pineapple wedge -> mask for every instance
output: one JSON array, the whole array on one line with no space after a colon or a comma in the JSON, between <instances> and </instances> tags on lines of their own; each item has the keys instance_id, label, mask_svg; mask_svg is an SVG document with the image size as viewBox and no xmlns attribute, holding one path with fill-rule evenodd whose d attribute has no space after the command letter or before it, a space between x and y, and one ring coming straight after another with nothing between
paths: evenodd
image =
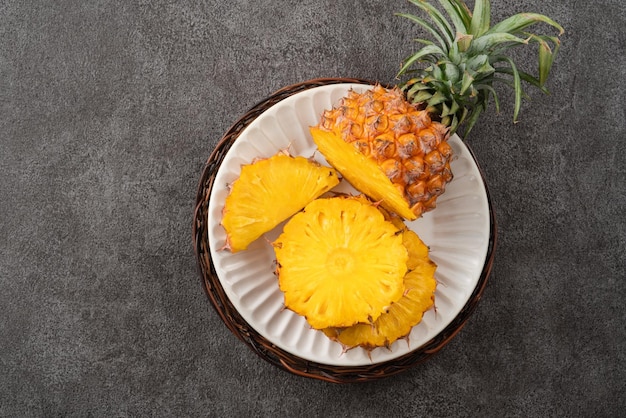
<instances>
[{"instance_id":1,"label":"pineapple wedge","mask_svg":"<svg viewBox=\"0 0 626 418\"><path fill-rule=\"evenodd\" d=\"M257 160L251 164L242 166L240 177L232 183L230 192L225 201L221 224L226 232L226 243L223 247L233 252L244 250L254 241L300 210L309 203L337 185L340 181L336 171L304 157L293 157L283 152L269 158Z\"/></svg>"},{"instance_id":2,"label":"pineapple wedge","mask_svg":"<svg viewBox=\"0 0 626 418\"><path fill-rule=\"evenodd\" d=\"M384 208L406 219L413 220L417 217L411 208L402 191L398 189L380 168L376 162L360 152L353 146L334 133L317 127L311 127L310 132L317 147L331 165L357 190L375 201L379 201Z\"/></svg>"}]
</instances>

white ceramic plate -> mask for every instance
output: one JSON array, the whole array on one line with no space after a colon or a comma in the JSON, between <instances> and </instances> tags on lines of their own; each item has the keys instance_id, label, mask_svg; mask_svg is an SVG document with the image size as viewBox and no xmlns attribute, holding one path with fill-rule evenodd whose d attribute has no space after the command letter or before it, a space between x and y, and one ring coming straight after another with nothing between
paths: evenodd
<instances>
[{"instance_id":1,"label":"white ceramic plate","mask_svg":"<svg viewBox=\"0 0 626 418\"><path fill-rule=\"evenodd\" d=\"M415 350L435 337L457 316L469 299L477 284L486 261L490 234L490 218L487 194L479 171L469 151L457 135L449 140L455 155L451 165L454 177L437 203L437 208L419 219L408 224L430 248L432 260L439 265L436 272L437 286L434 308L426 312L421 323L414 327L407 340L396 341L390 348L377 348L369 354L360 347L343 353L340 344L331 341L323 333L310 328L304 318L284 308L283 297L274 274L275 258L270 242L281 233L282 224L251 245L247 250L235 253L219 249L225 244L225 233L220 224L223 205L228 192L227 186L239 176L241 166L259 157L269 157L287 147L293 155L313 156L322 163L327 164L316 149L308 130L309 126L317 124L324 110L333 106L351 89L362 91L371 86L360 84L334 84L310 89L293 95L275 104L249 124L230 148L217 172L211 193L208 210L208 236L212 260L219 279L227 296L246 322L260 334L280 348L301 358L323 364L337 366L362 366L389 361ZM345 181L337 189L343 191L355 191Z\"/></svg>"}]
</instances>

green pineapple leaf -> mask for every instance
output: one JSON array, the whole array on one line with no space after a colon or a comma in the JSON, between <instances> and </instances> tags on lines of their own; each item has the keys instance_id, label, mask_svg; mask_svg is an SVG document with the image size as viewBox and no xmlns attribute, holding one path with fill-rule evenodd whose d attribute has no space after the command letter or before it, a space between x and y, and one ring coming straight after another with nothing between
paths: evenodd
<instances>
[{"instance_id":1,"label":"green pineapple leaf","mask_svg":"<svg viewBox=\"0 0 626 418\"><path fill-rule=\"evenodd\" d=\"M439 2L449 16L454 25L458 38L459 34L468 35L470 31L471 21L472 17L470 12L466 5L462 2L457 0L439 0Z\"/></svg>"},{"instance_id":2,"label":"green pineapple leaf","mask_svg":"<svg viewBox=\"0 0 626 418\"><path fill-rule=\"evenodd\" d=\"M475 37L479 37L485 33L490 27L490 4L489 0L476 0L470 26L470 33Z\"/></svg>"},{"instance_id":3,"label":"green pineapple leaf","mask_svg":"<svg viewBox=\"0 0 626 418\"><path fill-rule=\"evenodd\" d=\"M489 29L486 33L516 33L538 22L543 22L554 27L559 30L559 36L565 32L562 26L547 16L535 13L521 13L512 16L500 22Z\"/></svg>"},{"instance_id":4,"label":"green pineapple leaf","mask_svg":"<svg viewBox=\"0 0 626 418\"><path fill-rule=\"evenodd\" d=\"M427 32L439 45L434 42L420 39L416 40L425 46L406 58L397 74L398 78L411 73L412 79L400 86L408 100L425 108L450 127L451 134L463 126L466 136L486 108L492 96L497 111L501 110L494 83L503 83L514 90L514 103L513 120L517 123L523 99L529 98L523 88L523 82L538 88L544 93L549 93L545 85L560 47L560 37L564 32L563 27L549 17L535 13L518 13L491 26L491 4L489 0L475 0L472 12L463 0L437 0L441 11L428 0L408 0L423 12L428 19L404 13L398 15L411 20ZM534 43L537 47L537 76L521 70L508 53L511 48ZM544 23L558 30L558 36L528 32L528 28L539 23Z\"/></svg>"}]
</instances>

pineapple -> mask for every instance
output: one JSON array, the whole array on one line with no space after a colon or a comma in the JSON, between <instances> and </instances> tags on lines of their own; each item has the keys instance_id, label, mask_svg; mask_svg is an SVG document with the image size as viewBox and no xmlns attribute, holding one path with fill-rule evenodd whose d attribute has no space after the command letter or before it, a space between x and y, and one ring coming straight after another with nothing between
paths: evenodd
<instances>
[{"instance_id":1,"label":"pineapple","mask_svg":"<svg viewBox=\"0 0 626 418\"><path fill-rule=\"evenodd\" d=\"M424 313L434 305L434 295L436 284L434 277L436 266L431 263L424 263L405 275L404 280L405 294L401 299L390 306L387 312L383 313L373 324L360 323L343 329L337 328L327 328L322 331L330 338L338 342L347 349L362 347L369 350L379 347L390 347L396 340L407 337L413 327L421 322Z\"/></svg>"},{"instance_id":2,"label":"pineapple","mask_svg":"<svg viewBox=\"0 0 626 418\"><path fill-rule=\"evenodd\" d=\"M282 233L274 243L277 263L276 271L280 288L284 293L285 307L305 317L312 328L346 327L359 323L371 324L393 304L402 297L404 290L404 276L407 271L408 253L404 245L401 230L391 222L387 221L375 205L365 199L348 196L337 196L329 198L320 198L310 203L286 223Z\"/></svg>"},{"instance_id":3,"label":"pineapple","mask_svg":"<svg viewBox=\"0 0 626 418\"><path fill-rule=\"evenodd\" d=\"M254 241L300 210L308 203L336 186L340 181L336 171L304 157L293 157L284 151L269 158L257 160L253 163L242 166L240 177L234 181L225 202L221 224L226 232L226 243L224 247L232 252L244 250Z\"/></svg>"},{"instance_id":4,"label":"pineapple","mask_svg":"<svg viewBox=\"0 0 626 418\"><path fill-rule=\"evenodd\" d=\"M416 23L433 37L435 41L417 39L425 46L407 58L397 76L412 76L409 80L389 90L378 85L362 93L352 91L335 107L324 112L319 125L309 128L313 139L322 154L356 189L366 194L389 210L406 219L413 220L436 206L436 200L452 177L450 166L452 151L447 142L449 136L463 126L466 137L492 97L499 112L499 101L493 85L498 81L507 83L510 79L515 92L514 121L517 121L523 95L522 82L527 82L546 92L544 85L560 43L558 37L530 33L526 30L534 24L543 23L555 27L562 35L563 27L544 15L532 13L517 14L491 26L490 21L490 1L476 0L472 12L462 0L439 0L449 19L438 9L425 0L409 0L430 17L430 22L412 14L399 14ZM538 78L519 70L514 61L505 54L512 47L531 43L538 44Z\"/></svg>"},{"instance_id":5,"label":"pineapple","mask_svg":"<svg viewBox=\"0 0 626 418\"><path fill-rule=\"evenodd\" d=\"M445 186L452 178L450 163L452 149L446 141L448 137L448 128L437 121L433 121L427 111L418 109L407 101L400 89L387 89L378 85L362 94L350 91L338 107L325 111L319 126L310 128L314 141L322 154L356 189L382 204L384 208L406 219L414 220L424 212L434 207L436 198L445 191Z\"/></svg>"},{"instance_id":6,"label":"pineapple","mask_svg":"<svg viewBox=\"0 0 626 418\"><path fill-rule=\"evenodd\" d=\"M371 324L360 323L344 328L331 327L322 330L328 337L340 343L346 350L359 346L369 350L384 346L388 347L397 340L408 336L412 328L420 322L425 312L434 306L434 294L436 287L436 281L434 275L437 265L429 259L429 250L416 233L410 230L396 217L391 217L383 210L386 217L400 229L402 230L403 244L407 250L409 258L407 264L408 271L404 277L404 290L402 298L393 304Z\"/></svg>"},{"instance_id":7,"label":"pineapple","mask_svg":"<svg viewBox=\"0 0 626 418\"><path fill-rule=\"evenodd\" d=\"M489 0L476 0L472 11L460 0L438 0L443 12L425 0L409 0L428 15L430 20L407 14L399 15L413 21L432 36L434 40L417 40L425 46L405 60L397 76L407 76L408 80L392 89L377 85L361 93L350 91L337 106L324 112L318 125L310 127L310 133L319 150L333 168L325 167L304 158L280 154L245 166L226 199L222 222L227 234L225 247L238 252L287 219L280 236L272 243L276 257L276 272L285 307L306 318L310 326L342 344L346 349L359 346L368 350L393 344L396 340L406 337L434 302L436 265L429 259L428 248L404 223L403 219L414 220L436 207L436 201L453 177L450 164L454 153L447 140L461 128L466 137L492 98L499 112L499 101L493 85L498 81L512 84L515 94L513 120L517 121L523 94L522 81L546 91L544 85L559 47L559 37L526 32L529 27L541 23L554 27L562 34L563 28L547 16L531 13L517 14L491 26ZM539 75L535 77L520 70L506 53L511 47L531 43L538 45ZM339 183L338 173L364 195L320 197Z\"/></svg>"}]
</instances>

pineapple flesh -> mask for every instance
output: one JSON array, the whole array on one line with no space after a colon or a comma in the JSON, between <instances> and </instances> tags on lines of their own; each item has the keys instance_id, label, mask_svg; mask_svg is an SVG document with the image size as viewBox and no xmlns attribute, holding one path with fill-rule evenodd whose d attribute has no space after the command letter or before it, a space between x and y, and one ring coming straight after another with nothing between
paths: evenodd
<instances>
[{"instance_id":1,"label":"pineapple flesh","mask_svg":"<svg viewBox=\"0 0 626 418\"><path fill-rule=\"evenodd\" d=\"M428 248L413 231L405 229L403 233L403 240L408 252L410 262L408 266L409 270L404 277L404 290L402 298L396 302L372 324L357 324L344 328L327 328L323 330L328 337L338 342L348 349L359 346L369 350L383 346L388 347L399 339L407 337L413 327L421 322L424 313L433 307L436 284L435 274L436 264L429 259Z\"/></svg>"},{"instance_id":2,"label":"pineapple flesh","mask_svg":"<svg viewBox=\"0 0 626 418\"><path fill-rule=\"evenodd\" d=\"M275 249L279 287L283 291L285 307L305 317L312 328L345 327L358 323L371 324L393 304L402 297L404 290L404 277L407 270L408 255L401 232L395 225L387 220L374 204L364 199L342 196L327 198L320 198L307 205L303 211L296 214L284 226L283 232L273 244Z\"/></svg>"},{"instance_id":3,"label":"pineapple flesh","mask_svg":"<svg viewBox=\"0 0 626 418\"><path fill-rule=\"evenodd\" d=\"M304 157L294 157L282 152L268 158L259 160L243 166L239 178L233 182L223 210L221 223L226 232L226 243L224 247L232 252L244 250L254 241L300 210L310 202L336 186L340 181L336 171Z\"/></svg>"}]
</instances>

